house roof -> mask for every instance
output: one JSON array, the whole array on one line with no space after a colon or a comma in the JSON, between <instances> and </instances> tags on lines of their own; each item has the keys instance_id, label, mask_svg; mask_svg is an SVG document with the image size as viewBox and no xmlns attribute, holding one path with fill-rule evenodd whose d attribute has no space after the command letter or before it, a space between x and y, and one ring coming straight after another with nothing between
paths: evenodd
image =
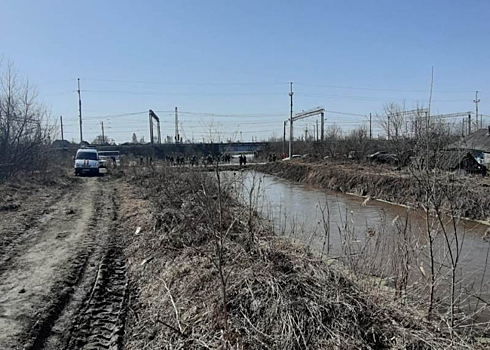
<instances>
[{"instance_id":1,"label":"house roof","mask_svg":"<svg viewBox=\"0 0 490 350\"><path fill-rule=\"evenodd\" d=\"M463 149L481 151L490 153L490 136L489 129L480 129L467 136L453 143L446 148L451 149Z\"/></svg>"},{"instance_id":2,"label":"house roof","mask_svg":"<svg viewBox=\"0 0 490 350\"><path fill-rule=\"evenodd\" d=\"M449 170L455 170L461 167L466 168L470 168L478 165L478 162L474 158L469 152L464 152L456 150L446 150L441 153L438 166L442 169Z\"/></svg>"}]
</instances>

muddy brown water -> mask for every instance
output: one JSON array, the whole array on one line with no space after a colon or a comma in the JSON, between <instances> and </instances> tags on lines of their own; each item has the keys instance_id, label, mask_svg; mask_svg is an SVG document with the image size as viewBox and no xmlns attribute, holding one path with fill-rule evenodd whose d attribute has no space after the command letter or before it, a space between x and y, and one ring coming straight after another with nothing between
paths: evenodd
<instances>
[{"instance_id":1,"label":"muddy brown water","mask_svg":"<svg viewBox=\"0 0 490 350\"><path fill-rule=\"evenodd\" d=\"M427 228L425 212L375 200L367 200L361 197L296 183L274 176L256 172L242 172L228 173L226 177L237 179L233 187L244 202L250 203L250 192L253 187L252 201L260 213L270 220L276 233L286 235L301 241L318 252L326 252L324 223L328 222L330 229L330 256L342 256L342 240L338 231L345 230L346 224L354 235L351 239L362 245L370 234L378 234L382 232L387 236L395 236L400 234L400 227L407 223L412 236L411 242L412 248L421 252L417 262L412 262L413 266L411 281L415 282L422 277L421 269L427 274L429 269L427 257ZM458 275L464 282L460 284L464 290L488 299L489 295L490 267L486 268L489 257L490 242L483 238L489 226L471 220L458 220L456 227L462 246L460 261L458 267ZM435 242L437 260L446 265L449 264L446 245L441 234ZM447 217L445 227L451 235L455 228ZM449 274L446 272L441 285L449 282ZM325 220L323 220L322 207L324 212Z\"/></svg>"}]
</instances>

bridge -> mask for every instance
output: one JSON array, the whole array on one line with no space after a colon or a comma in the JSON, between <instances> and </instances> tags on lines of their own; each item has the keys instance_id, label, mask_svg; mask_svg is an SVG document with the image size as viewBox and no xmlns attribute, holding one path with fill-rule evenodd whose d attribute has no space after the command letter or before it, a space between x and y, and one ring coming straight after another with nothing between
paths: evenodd
<instances>
[{"instance_id":1,"label":"bridge","mask_svg":"<svg viewBox=\"0 0 490 350\"><path fill-rule=\"evenodd\" d=\"M250 153L263 151L267 144L266 142L234 142L232 143L222 143L218 144L220 153L229 153L233 154L244 153Z\"/></svg>"},{"instance_id":2,"label":"bridge","mask_svg":"<svg viewBox=\"0 0 490 350\"><path fill-rule=\"evenodd\" d=\"M158 158L168 155L193 155L197 154L206 155L210 154L215 155L227 153L232 154L262 152L267 146L268 142L231 142L227 143L176 143L148 144L139 144L127 143L119 145L90 145L101 151L118 151L122 154L132 154L136 156L154 156ZM74 155L79 147L79 144L65 142L62 146L59 142L55 141L52 146L52 150L65 150L70 154ZM88 144L84 146L90 146Z\"/></svg>"}]
</instances>

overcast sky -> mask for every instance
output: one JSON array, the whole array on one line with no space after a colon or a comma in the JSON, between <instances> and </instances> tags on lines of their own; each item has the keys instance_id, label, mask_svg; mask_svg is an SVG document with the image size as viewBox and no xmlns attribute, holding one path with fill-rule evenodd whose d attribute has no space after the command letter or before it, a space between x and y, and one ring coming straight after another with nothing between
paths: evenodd
<instances>
[{"instance_id":1,"label":"overcast sky","mask_svg":"<svg viewBox=\"0 0 490 350\"><path fill-rule=\"evenodd\" d=\"M327 124L335 123L347 129L366 122L368 113L381 113L385 104L392 101L404 104L409 108L428 103L432 66L434 70L433 114L474 110L474 90L480 90L480 113L488 114L490 49L488 44L490 5L489 1L235 1L45 1L1 0L0 57L13 62L20 75L38 87L40 98L50 109L54 118L63 115L67 139L78 139L76 78L81 78L85 139L91 141L100 131L100 121L104 121L107 135L119 142L130 141L133 132L148 139L148 109L153 109L162 118L162 135L174 135L172 112L176 105L180 109L181 133L185 139L203 140L211 129L228 138L249 140L253 137L282 136L282 123L289 115L289 81L294 82L294 112L320 106L327 108ZM316 121L312 119L298 124L299 133Z\"/></svg>"}]
</instances>

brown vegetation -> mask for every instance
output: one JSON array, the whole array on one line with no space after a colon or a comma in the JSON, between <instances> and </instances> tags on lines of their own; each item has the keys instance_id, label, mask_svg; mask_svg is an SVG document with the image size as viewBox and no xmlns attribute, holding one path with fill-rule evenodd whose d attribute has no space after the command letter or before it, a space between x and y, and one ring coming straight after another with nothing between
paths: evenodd
<instances>
[{"instance_id":1,"label":"brown vegetation","mask_svg":"<svg viewBox=\"0 0 490 350\"><path fill-rule=\"evenodd\" d=\"M53 131L47 124L48 114L44 106L37 102L37 94L27 81L21 84L13 67L10 63L0 79L0 181L15 174L20 173L42 171L49 168L49 148Z\"/></svg>"},{"instance_id":2,"label":"brown vegetation","mask_svg":"<svg viewBox=\"0 0 490 350\"><path fill-rule=\"evenodd\" d=\"M227 193L227 184L218 176L195 173L181 173L173 169L164 169L156 171L141 171L132 175L125 190L132 194L120 205L125 218L122 224L128 233L126 254L129 262L129 275L133 290L125 345L127 349L160 348L316 349L401 348L422 349L450 347L469 348L475 345L452 338L442 330L437 331L413 311L393 300L391 293L377 291L375 296L352 281L344 272L287 240L273 235L269 228L250 209L237 204Z\"/></svg>"}]
</instances>

